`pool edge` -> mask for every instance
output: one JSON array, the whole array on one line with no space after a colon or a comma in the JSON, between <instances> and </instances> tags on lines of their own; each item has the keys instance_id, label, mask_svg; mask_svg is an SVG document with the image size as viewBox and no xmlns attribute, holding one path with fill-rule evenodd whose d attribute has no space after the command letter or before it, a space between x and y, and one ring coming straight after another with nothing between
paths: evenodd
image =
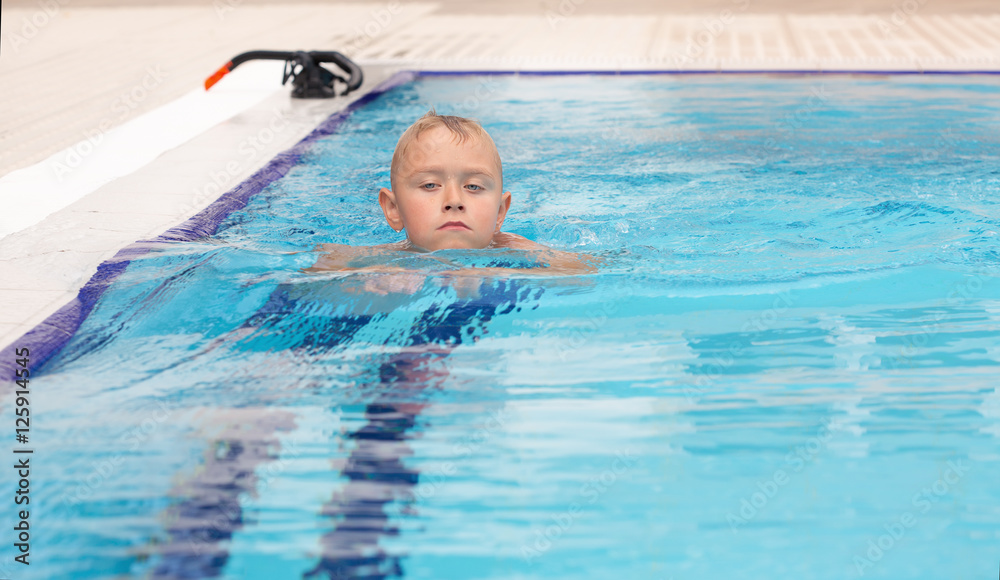
<instances>
[{"instance_id":1,"label":"pool edge","mask_svg":"<svg viewBox=\"0 0 1000 580\"><path fill-rule=\"evenodd\" d=\"M112 256L99 261L94 272L80 288L67 290L59 307L39 321L20 324L27 330L10 334L10 342L4 341L0 347L0 372L13 377L17 369L16 354L22 349L29 348L30 369L37 370L60 351L77 331L103 293L127 267L131 260L149 251L151 244L167 242L186 241L213 234L228 215L244 207L251 197L287 173L314 142L321 137L335 133L352 112L391 89L415 78L417 73L406 70L387 69L382 73L384 78L369 90L357 94L349 101L335 100L333 110L290 148L278 150L268 156L261 167L216 198L195 214L186 218L152 238L140 238L117 249ZM38 226L50 221L51 216L42 220ZM5 392L14 390L12 386Z\"/></svg>"}]
</instances>

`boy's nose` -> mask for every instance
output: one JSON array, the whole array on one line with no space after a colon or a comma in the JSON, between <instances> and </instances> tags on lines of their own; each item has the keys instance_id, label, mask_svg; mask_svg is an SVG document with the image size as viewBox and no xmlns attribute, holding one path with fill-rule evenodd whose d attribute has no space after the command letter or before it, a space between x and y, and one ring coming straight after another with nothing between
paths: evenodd
<instances>
[{"instance_id":1,"label":"boy's nose","mask_svg":"<svg viewBox=\"0 0 1000 580\"><path fill-rule=\"evenodd\" d=\"M461 197L460 188L451 186L446 186L445 190L444 207L445 211L457 210L462 212L464 209L464 204Z\"/></svg>"}]
</instances>

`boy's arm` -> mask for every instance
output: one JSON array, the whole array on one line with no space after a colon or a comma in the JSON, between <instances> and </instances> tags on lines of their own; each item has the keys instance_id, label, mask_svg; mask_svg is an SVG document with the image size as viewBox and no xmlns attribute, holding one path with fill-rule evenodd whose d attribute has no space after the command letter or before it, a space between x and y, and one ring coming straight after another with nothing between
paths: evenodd
<instances>
[{"instance_id":1,"label":"boy's arm","mask_svg":"<svg viewBox=\"0 0 1000 580\"><path fill-rule=\"evenodd\" d=\"M492 247L523 250L533 253L544 262L544 266L529 268L506 268L502 267L464 268L440 272L436 274L447 276L476 276L520 274L534 276L573 275L593 273L597 271L597 266L601 261L597 258L553 249L516 234L508 233L499 233L494 236ZM312 267L303 269L305 273L314 273L332 271L364 271L376 273L415 273L397 266L381 265L352 266L350 262L359 257L392 253L401 249L398 244L392 244L370 247L335 244L319 244L313 251L325 251Z\"/></svg>"},{"instance_id":2,"label":"boy's arm","mask_svg":"<svg viewBox=\"0 0 1000 580\"><path fill-rule=\"evenodd\" d=\"M317 245L312 251L324 251L310 268L304 268L302 272L312 273L330 271L337 271L348 269L349 261L359 254L350 246L326 243Z\"/></svg>"},{"instance_id":3,"label":"boy's arm","mask_svg":"<svg viewBox=\"0 0 1000 580\"><path fill-rule=\"evenodd\" d=\"M601 260L593 257L553 249L516 234L501 232L494 236L492 247L517 249L531 252L537 255L547 265L533 268L471 268L449 273L455 275L499 275L512 273L547 276L554 275L570 275L595 273Z\"/></svg>"},{"instance_id":4,"label":"boy's arm","mask_svg":"<svg viewBox=\"0 0 1000 580\"><path fill-rule=\"evenodd\" d=\"M358 292L362 290L382 295L393 293L414 294L423 284L424 276L400 267L384 265L351 266L351 261L359 257L388 253L392 250L387 246L350 246L338 244L319 244L313 250L324 252L311 267L302 269L306 273L316 273L334 271L349 271L368 272L391 275L387 276L375 276L365 278L360 285L349 285L344 289L350 292Z\"/></svg>"},{"instance_id":5,"label":"boy's arm","mask_svg":"<svg viewBox=\"0 0 1000 580\"><path fill-rule=\"evenodd\" d=\"M311 267L302 269L303 272L312 273L337 271L405 272L404 268L384 265L353 266L351 262L358 258L390 253L398 249L395 244L390 244L375 246L352 246L340 244L324 243L316 246L312 251L320 251L324 252Z\"/></svg>"}]
</instances>

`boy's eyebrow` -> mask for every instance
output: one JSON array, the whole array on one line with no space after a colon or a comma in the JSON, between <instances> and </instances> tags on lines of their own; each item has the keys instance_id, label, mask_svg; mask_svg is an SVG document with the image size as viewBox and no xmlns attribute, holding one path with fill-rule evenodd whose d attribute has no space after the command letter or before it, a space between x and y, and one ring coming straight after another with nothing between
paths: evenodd
<instances>
[{"instance_id":1,"label":"boy's eyebrow","mask_svg":"<svg viewBox=\"0 0 1000 580\"><path fill-rule=\"evenodd\" d=\"M478 167L475 167L459 172L463 175L482 175L494 179L496 178L496 172L485 168ZM413 172L411 176L428 173L439 174L447 173L448 171L442 167L432 166L434 167L428 167L420 168Z\"/></svg>"}]
</instances>

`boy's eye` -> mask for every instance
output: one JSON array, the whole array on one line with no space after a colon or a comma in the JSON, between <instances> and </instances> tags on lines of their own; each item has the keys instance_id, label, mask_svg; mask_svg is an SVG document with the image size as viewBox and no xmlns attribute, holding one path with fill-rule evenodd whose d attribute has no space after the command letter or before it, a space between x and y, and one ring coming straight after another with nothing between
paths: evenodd
<instances>
[{"instance_id":1,"label":"boy's eye","mask_svg":"<svg viewBox=\"0 0 1000 580\"><path fill-rule=\"evenodd\" d=\"M473 184L470 184L466 186L473 191L479 191L485 189L481 186Z\"/></svg>"},{"instance_id":2,"label":"boy's eye","mask_svg":"<svg viewBox=\"0 0 1000 580\"><path fill-rule=\"evenodd\" d=\"M432 189L437 186L436 185L435 183L427 183L420 186L420 187L428 190Z\"/></svg>"}]
</instances>

